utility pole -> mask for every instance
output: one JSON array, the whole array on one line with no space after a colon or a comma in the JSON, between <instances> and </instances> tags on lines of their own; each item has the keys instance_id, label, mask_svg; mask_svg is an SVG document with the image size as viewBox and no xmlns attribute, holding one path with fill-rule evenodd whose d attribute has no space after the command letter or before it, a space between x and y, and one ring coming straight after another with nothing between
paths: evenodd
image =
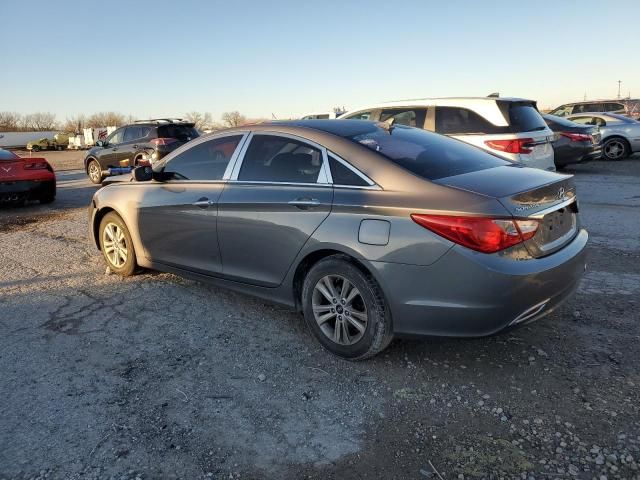
<instances>
[{"instance_id":1,"label":"utility pole","mask_svg":"<svg viewBox=\"0 0 640 480\"><path fill-rule=\"evenodd\" d=\"M620 99L621 97L620 98L621 93L620 95L621 83L623 81L619 80L618 81L618 94L617 98Z\"/></svg>"}]
</instances>

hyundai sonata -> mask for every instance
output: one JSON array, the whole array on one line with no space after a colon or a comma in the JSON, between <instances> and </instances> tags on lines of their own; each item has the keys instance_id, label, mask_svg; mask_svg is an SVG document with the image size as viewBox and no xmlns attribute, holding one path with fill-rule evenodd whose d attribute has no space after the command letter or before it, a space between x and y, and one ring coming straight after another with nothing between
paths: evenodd
<instances>
[{"instance_id":1,"label":"hyundai sonata","mask_svg":"<svg viewBox=\"0 0 640 480\"><path fill-rule=\"evenodd\" d=\"M571 176L523 167L462 142L416 128L363 121L306 120L245 126L202 137L186 144L152 166L135 169L131 181L114 182L97 191L90 206L90 228L93 240L113 272L131 276L138 266L170 272L236 289L295 307L302 312L310 330L328 351L351 360L367 358L383 350L395 335L483 336L538 319L555 309L574 290L584 270L587 233L580 227L578 204Z\"/></svg>"}]
</instances>

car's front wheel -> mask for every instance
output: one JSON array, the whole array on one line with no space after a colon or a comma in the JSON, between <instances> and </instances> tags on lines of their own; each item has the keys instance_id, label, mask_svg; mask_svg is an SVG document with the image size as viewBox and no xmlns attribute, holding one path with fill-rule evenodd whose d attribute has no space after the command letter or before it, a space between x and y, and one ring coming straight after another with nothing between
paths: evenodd
<instances>
[{"instance_id":1,"label":"car's front wheel","mask_svg":"<svg viewBox=\"0 0 640 480\"><path fill-rule=\"evenodd\" d=\"M346 257L338 255L325 258L311 268L304 281L302 295L303 312L308 327L324 348L336 355L351 360L362 360L375 355L387 347L393 337L390 311L378 284L373 277L360 269Z\"/></svg>"},{"instance_id":2,"label":"car's front wheel","mask_svg":"<svg viewBox=\"0 0 640 480\"><path fill-rule=\"evenodd\" d=\"M134 246L129 232L121 217L114 212L108 212L101 221L99 229L99 235L100 247L104 257L109 267L113 272L123 276L130 276L135 272L136 266L136 256Z\"/></svg>"},{"instance_id":3,"label":"car's front wheel","mask_svg":"<svg viewBox=\"0 0 640 480\"><path fill-rule=\"evenodd\" d=\"M87 167L87 171L90 181L95 184L100 184L103 179L102 171L99 163L95 160L91 160Z\"/></svg>"},{"instance_id":4,"label":"car's front wheel","mask_svg":"<svg viewBox=\"0 0 640 480\"><path fill-rule=\"evenodd\" d=\"M629 147L627 143L624 139L617 137L613 137L605 141L603 145L603 153L604 157L608 160L621 160L629 156Z\"/></svg>"}]
</instances>

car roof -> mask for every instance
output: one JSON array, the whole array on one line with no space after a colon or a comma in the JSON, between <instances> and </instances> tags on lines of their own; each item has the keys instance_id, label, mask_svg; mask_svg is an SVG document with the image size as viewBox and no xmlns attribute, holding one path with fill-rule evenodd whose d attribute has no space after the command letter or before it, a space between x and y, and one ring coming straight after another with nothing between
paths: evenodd
<instances>
[{"instance_id":1,"label":"car roof","mask_svg":"<svg viewBox=\"0 0 640 480\"><path fill-rule=\"evenodd\" d=\"M625 99L598 99L590 100L575 102L569 102L561 105L561 106L572 105L588 104L595 103L615 103L636 102L640 102L640 99L631 99L627 98Z\"/></svg>"},{"instance_id":2,"label":"car roof","mask_svg":"<svg viewBox=\"0 0 640 480\"><path fill-rule=\"evenodd\" d=\"M441 98L428 98L400 100L389 102L373 103L350 110L341 115L340 118L365 110L373 110L385 108L402 107L413 107L446 106L467 108L480 115L492 123L497 126L509 126L509 121L498 107L497 102L530 102L535 105L535 101L523 98L509 97L443 97Z\"/></svg>"}]
</instances>

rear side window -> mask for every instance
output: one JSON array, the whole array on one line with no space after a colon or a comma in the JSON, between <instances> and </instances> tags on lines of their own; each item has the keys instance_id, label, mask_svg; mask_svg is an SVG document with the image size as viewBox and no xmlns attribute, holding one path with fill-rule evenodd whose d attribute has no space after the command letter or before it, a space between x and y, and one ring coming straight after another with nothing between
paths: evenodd
<instances>
[{"instance_id":1,"label":"rear side window","mask_svg":"<svg viewBox=\"0 0 640 480\"><path fill-rule=\"evenodd\" d=\"M169 125L163 125L158 128L158 138L174 138L180 141L185 142L189 141L199 136L199 135L195 128L184 125L171 124Z\"/></svg>"},{"instance_id":2,"label":"rear side window","mask_svg":"<svg viewBox=\"0 0 640 480\"><path fill-rule=\"evenodd\" d=\"M573 113L581 113L600 112L605 111L604 104L600 103L588 103L586 104L579 104L574 106Z\"/></svg>"},{"instance_id":3,"label":"rear side window","mask_svg":"<svg viewBox=\"0 0 640 480\"><path fill-rule=\"evenodd\" d=\"M532 104L527 104L511 103L509 106L509 114L511 129L514 133L542 130L546 129L546 123L537 109Z\"/></svg>"},{"instance_id":4,"label":"rear side window","mask_svg":"<svg viewBox=\"0 0 640 480\"><path fill-rule=\"evenodd\" d=\"M465 134L487 134L506 133L509 127L499 127L492 124L481 116L469 109L457 107L436 107L435 120L435 132L448 135Z\"/></svg>"},{"instance_id":5,"label":"rear side window","mask_svg":"<svg viewBox=\"0 0 640 480\"><path fill-rule=\"evenodd\" d=\"M393 119L393 124L398 125L403 125L420 128L424 127L426 115L426 108L417 108L411 109L401 108L399 109L388 109L382 110L380 117L380 121L388 121L389 119Z\"/></svg>"},{"instance_id":6,"label":"rear side window","mask_svg":"<svg viewBox=\"0 0 640 480\"><path fill-rule=\"evenodd\" d=\"M347 138L382 155L396 164L425 179L433 180L506 165L512 165L512 163L463 142L438 135L427 131L401 126L386 128L373 124L370 130Z\"/></svg>"},{"instance_id":7,"label":"rear side window","mask_svg":"<svg viewBox=\"0 0 640 480\"><path fill-rule=\"evenodd\" d=\"M369 186L369 184L361 177L341 162L331 155L329 155L329 164L333 181L333 184L347 186Z\"/></svg>"},{"instance_id":8,"label":"rear side window","mask_svg":"<svg viewBox=\"0 0 640 480\"><path fill-rule=\"evenodd\" d=\"M284 137L269 135L255 135L252 140L244 156L238 178L241 181L281 182L294 183L316 183L319 175L323 160L321 151L305 143Z\"/></svg>"},{"instance_id":9,"label":"rear side window","mask_svg":"<svg viewBox=\"0 0 640 480\"><path fill-rule=\"evenodd\" d=\"M624 111L625 109L624 105L619 103L606 103L605 106L605 111L610 112L620 111Z\"/></svg>"},{"instance_id":10,"label":"rear side window","mask_svg":"<svg viewBox=\"0 0 640 480\"><path fill-rule=\"evenodd\" d=\"M225 171L230 160L243 135L234 135L203 142L186 150L169 160L164 170L168 174L173 174L172 178L178 180L205 180L210 181L222 179Z\"/></svg>"}]
</instances>

